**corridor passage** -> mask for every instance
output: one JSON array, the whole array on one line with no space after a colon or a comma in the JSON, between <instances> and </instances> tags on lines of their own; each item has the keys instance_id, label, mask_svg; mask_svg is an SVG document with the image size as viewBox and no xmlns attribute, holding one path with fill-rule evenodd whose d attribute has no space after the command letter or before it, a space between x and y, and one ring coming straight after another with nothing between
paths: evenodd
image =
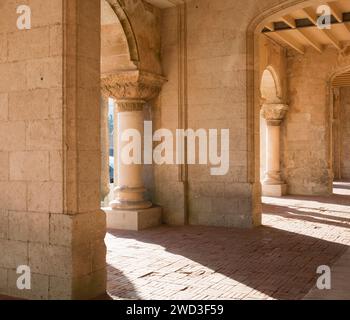
<instances>
[{"instance_id":1,"label":"corridor passage","mask_svg":"<svg viewBox=\"0 0 350 320\"><path fill-rule=\"evenodd\" d=\"M334 195L329 197L302 197L264 198L264 207L263 226L252 230L231 229L207 227L163 227L141 232L109 231L106 238L108 250L108 292L116 299L278 299L331 298L350 298L350 291L346 289L350 284L350 262L348 249L350 245L350 183L339 182L334 184ZM333 290L320 292L315 287L318 276L317 268L322 265L330 266L333 273Z\"/></svg>"}]
</instances>

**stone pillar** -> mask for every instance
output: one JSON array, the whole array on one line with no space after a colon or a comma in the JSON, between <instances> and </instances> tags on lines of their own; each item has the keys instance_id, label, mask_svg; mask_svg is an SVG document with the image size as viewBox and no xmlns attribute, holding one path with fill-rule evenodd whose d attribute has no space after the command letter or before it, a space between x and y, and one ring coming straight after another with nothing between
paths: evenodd
<instances>
[{"instance_id":1,"label":"stone pillar","mask_svg":"<svg viewBox=\"0 0 350 320\"><path fill-rule=\"evenodd\" d=\"M115 195L115 198L110 205L112 209L129 210L138 210L152 208L152 203L146 200L145 197L146 188L144 187L143 174L143 164L126 164L122 159L122 150L129 142L123 141L122 136L125 131L131 129L135 130L141 134L141 143L143 143L144 119L143 107L145 102L141 100L117 100L116 103L116 112L115 112L117 127L114 132L115 148L115 166L117 181L117 186L114 191Z\"/></svg>"},{"instance_id":2,"label":"stone pillar","mask_svg":"<svg viewBox=\"0 0 350 320\"><path fill-rule=\"evenodd\" d=\"M108 195L110 191L110 185L109 162L109 125L108 118L109 110L108 95L101 93L101 119L100 123L101 127L100 126L101 144L101 201L104 201Z\"/></svg>"},{"instance_id":3,"label":"stone pillar","mask_svg":"<svg viewBox=\"0 0 350 320\"><path fill-rule=\"evenodd\" d=\"M143 153L141 156L141 164L129 163L122 162L122 151L125 145L129 143L123 141L122 136L125 131L129 129L133 129L140 133L141 141L143 145L144 117L143 107L145 103L157 96L165 79L160 76L143 72L137 71L132 71L122 72L106 77L102 79L102 84L111 97L116 100L115 113L115 127L114 134L116 182L116 187L114 191L114 198L110 205L111 208L105 210L107 214L107 226L112 229L139 230L159 225L161 222L161 208L153 206L151 202L145 199L146 188L144 187L143 174Z\"/></svg>"},{"instance_id":4,"label":"stone pillar","mask_svg":"<svg viewBox=\"0 0 350 320\"><path fill-rule=\"evenodd\" d=\"M280 136L281 124L288 110L288 106L281 104L264 104L262 108L262 116L267 120L267 130L266 157L267 170L262 188L264 196L281 197L287 193L287 186L281 177L280 154Z\"/></svg>"},{"instance_id":5,"label":"stone pillar","mask_svg":"<svg viewBox=\"0 0 350 320\"><path fill-rule=\"evenodd\" d=\"M333 148L333 167L334 179L338 180L342 180L342 161L341 157L342 153L342 142L341 135L342 137L341 114L341 109L340 92L339 88L335 88L333 91Z\"/></svg>"}]
</instances>

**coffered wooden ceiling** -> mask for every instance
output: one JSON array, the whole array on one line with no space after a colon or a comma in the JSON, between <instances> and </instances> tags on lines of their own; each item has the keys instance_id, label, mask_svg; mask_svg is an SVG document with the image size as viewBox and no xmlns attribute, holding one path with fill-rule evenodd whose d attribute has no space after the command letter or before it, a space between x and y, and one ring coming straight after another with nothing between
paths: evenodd
<instances>
[{"instance_id":1,"label":"coffered wooden ceiling","mask_svg":"<svg viewBox=\"0 0 350 320\"><path fill-rule=\"evenodd\" d=\"M331 45L339 51L343 49L345 43L350 41L350 0L340 0L336 1L325 1L324 4L328 5L331 10L331 29L320 29L317 25L318 16L317 11L318 6L312 6L297 10L267 23L263 30L263 34L284 46L289 46L301 54L304 54L306 47L311 47L321 53L327 45Z\"/></svg>"}]
</instances>

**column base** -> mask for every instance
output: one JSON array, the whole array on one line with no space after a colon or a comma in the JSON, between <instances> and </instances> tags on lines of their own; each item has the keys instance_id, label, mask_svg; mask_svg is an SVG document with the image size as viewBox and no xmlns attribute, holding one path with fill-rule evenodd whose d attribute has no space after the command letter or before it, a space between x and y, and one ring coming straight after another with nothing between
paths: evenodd
<instances>
[{"instance_id":1,"label":"column base","mask_svg":"<svg viewBox=\"0 0 350 320\"><path fill-rule=\"evenodd\" d=\"M148 209L134 210L117 210L110 208L103 208L102 210L106 213L107 221L107 229L118 230L139 231L160 226L162 223L162 208L154 206L154 207Z\"/></svg>"},{"instance_id":2,"label":"column base","mask_svg":"<svg viewBox=\"0 0 350 320\"><path fill-rule=\"evenodd\" d=\"M110 207L114 210L122 210L128 211L126 210L136 211L145 210L151 208L153 204L149 201L141 201L137 202L125 201L121 201L115 200L110 203Z\"/></svg>"},{"instance_id":3,"label":"column base","mask_svg":"<svg viewBox=\"0 0 350 320\"><path fill-rule=\"evenodd\" d=\"M144 199L144 195L146 191L146 189L142 187L134 188L122 187L118 187L114 189L115 197L116 199L111 202L109 206L114 210L129 210L138 211L148 209L153 206L152 202Z\"/></svg>"},{"instance_id":4,"label":"column base","mask_svg":"<svg viewBox=\"0 0 350 320\"><path fill-rule=\"evenodd\" d=\"M287 186L286 184L276 185L264 185L263 183L262 188L262 195L266 197L281 197L287 195Z\"/></svg>"}]
</instances>

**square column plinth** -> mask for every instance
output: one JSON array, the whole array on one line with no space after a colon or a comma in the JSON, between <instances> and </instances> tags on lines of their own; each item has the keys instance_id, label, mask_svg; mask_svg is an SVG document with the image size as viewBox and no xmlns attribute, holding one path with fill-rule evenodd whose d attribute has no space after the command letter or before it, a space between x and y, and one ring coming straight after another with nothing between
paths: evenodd
<instances>
[{"instance_id":1,"label":"square column plinth","mask_svg":"<svg viewBox=\"0 0 350 320\"><path fill-rule=\"evenodd\" d=\"M287 195L287 185L285 184L281 184L283 185L263 185L262 188L262 192L263 196L268 197L282 197L286 195Z\"/></svg>"},{"instance_id":2,"label":"square column plinth","mask_svg":"<svg viewBox=\"0 0 350 320\"><path fill-rule=\"evenodd\" d=\"M101 210L105 211L107 218L107 229L118 230L139 231L160 226L162 223L162 208L155 206L149 209L133 210L115 210L111 208L104 208Z\"/></svg>"}]
</instances>

